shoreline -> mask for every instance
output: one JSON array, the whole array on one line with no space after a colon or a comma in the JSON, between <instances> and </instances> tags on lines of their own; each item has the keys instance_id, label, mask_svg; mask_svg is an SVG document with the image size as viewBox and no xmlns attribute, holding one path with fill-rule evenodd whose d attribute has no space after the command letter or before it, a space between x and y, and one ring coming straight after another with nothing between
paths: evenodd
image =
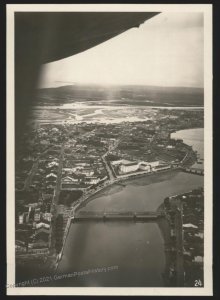
<instances>
[{"instance_id":1,"label":"shoreline","mask_svg":"<svg viewBox=\"0 0 220 300\"><path fill-rule=\"evenodd\" d=\"M148 178L159 177L156 175L161 175L161 176L165 174L169 174L181 172L181 170L176 168L176 169L161 170L160 172L147 173L139 174L124 178L119 178L121 179L108 185L98 190L91 195L78 205L81 207L77 207L77 210L82 208L83 207L91 201L96 199L97 197L96 193L100 193L100 196L105 195L105 190L107 190L111 188L115 185L116 186L121 184L122 183L128 183L129 185L129 182L134 181L137 179L144 179ZM151 182L147 183L149 184L143 184L146 185L153 183ZM80 206L83 205L82 207ZM96 198L93 198L94 197Z\"/></svg>"},{"instance_id":2,"label":"shoreline","mask_svg":"<svg viewBox=\"0 0 220 300\"><path fill-rule=\"evenodd\" d=\"M62 250L60 252L57 256L56 266L55 270L57 269L62 258L65 246L65 245L72 222L71 221L71 217L69 217L64 233ZM110 184L111 185L106 186L101 189L97 191L92 195L88 196L89 197L85 199L80 203L79 203L74 207L73 207L72 211L74 211L74 212L83 207L91 201L97 199L90 199L92 198L98 193L102 193L103 190L110 188L115 184L117 185L118 182L114 183ZM156 176L158 179L158 174L160 175L176 173L180 173L182 172L181 168L177 168L175 169L163 170L159 172L142 174L139 175L138 178L143 177L143 178ZM121 179L119 183L122 181L134 181L137 176L134 178L125 178ZM191 174L194 175L200 176L197 174ZM157 208L159 209L161 205ZM147 185L152 183L150 182Z\"/></svg>"}]
</instances>

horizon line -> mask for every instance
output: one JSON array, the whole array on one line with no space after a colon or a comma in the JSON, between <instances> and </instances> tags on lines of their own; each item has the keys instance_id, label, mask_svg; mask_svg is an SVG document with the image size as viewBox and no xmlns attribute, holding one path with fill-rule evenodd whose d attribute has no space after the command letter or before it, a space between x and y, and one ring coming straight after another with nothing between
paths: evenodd
<instances>
[{"instance_id":1,"label":"horizon line","mask_svg":"<svg viewBox=\"0 0 220 300\"><path fill-rule=\"evenodd\" d=\"M43 89L54 88L58 88L62 87L82 85L83 86L101 86L105 87L112 86L119 86L117 87L124 86L134 86L151 87L168 88L183 88L200 89L204 90L204 85L203 87L185 86L169 86L144 84L124 84L110 83L106 84L102 83L79 83L69 82L69 84L62 85L55 87L57 86L45 87L37 87L36 89L38 90ZM58 81L61 82L63 81Z\"/></svg>"}]
</instances>

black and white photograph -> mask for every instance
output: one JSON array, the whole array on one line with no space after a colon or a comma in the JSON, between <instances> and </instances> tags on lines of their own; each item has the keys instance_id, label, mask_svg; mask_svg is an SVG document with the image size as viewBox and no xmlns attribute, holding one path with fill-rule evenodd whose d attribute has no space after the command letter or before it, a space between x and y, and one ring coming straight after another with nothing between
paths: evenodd
<instances>
[{"instance_id":1,"label":"black and white photograph","mask_svg":"<svg viewBox=\"0 0 220 300\"><path fill-rule=\"evenodd\" d=\"M212 295L212 81L212 5L204 4L160 4L74 4L70 5L24 4L7 4L7 285L7 295Z\"/></svg>"}]
</instances>

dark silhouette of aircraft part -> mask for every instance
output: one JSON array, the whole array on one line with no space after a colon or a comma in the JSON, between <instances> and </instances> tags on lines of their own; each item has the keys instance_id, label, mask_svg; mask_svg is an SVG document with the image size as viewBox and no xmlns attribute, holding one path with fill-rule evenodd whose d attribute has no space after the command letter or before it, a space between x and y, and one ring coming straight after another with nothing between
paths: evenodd
<instances>
[{"instance_id":1,"label":"dark silhouette of aircraft part","mask_svg":"<svg viewBox=\"0 0 220 300\"><path fill-rule=\"evenodd\" d=\"M138 27L147 20L158 14L158 12L15 12L15 125L16 139L19 140L22 133L34 99L40 73L40 68L42 64L52 62L79 53L97 45L133 27Z\"/></svg>"}]
</instances>

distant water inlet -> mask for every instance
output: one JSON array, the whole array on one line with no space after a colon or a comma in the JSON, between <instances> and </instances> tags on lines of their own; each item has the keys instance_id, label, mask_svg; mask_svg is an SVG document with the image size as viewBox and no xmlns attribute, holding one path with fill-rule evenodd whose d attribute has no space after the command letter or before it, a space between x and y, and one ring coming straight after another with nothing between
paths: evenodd
<instances>
[{"instance_id":1,"label":"distant water inlet","mask_svg":"<svg viewBox=\"0 0 220 300\"><path fill-rule=\"evenodd\" d=\"M171 138L178 139L182 139L184 143L189 145L192 146L194 151L197 151L197 162L192 166L196 168L200 168L204 169L204 129L202 128L197 128L195 129L190 129L178 131L174 133L172 133Z\"/></svg>"}]
</instances>

